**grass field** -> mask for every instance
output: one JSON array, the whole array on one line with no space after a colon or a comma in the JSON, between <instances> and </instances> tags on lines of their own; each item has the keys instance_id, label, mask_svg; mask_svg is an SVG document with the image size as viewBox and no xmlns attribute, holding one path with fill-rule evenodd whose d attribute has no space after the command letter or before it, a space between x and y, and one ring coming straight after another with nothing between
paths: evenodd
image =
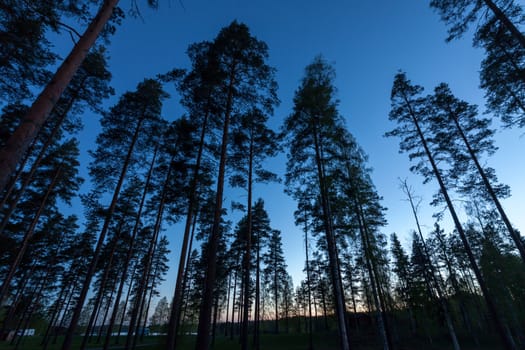
<instances>
[{"instance_id":1,"label":"grass field","mask_svg":"<svg viewBox=\"0 0 525 350\"><path fill-rule=\"evenodd\" d=\"M295 334L263 334L261 337L261 350L308 350L308 338L307 334L293 333ZM430 345L427 339L406 339L396 347L396 350L445 350L452 349L451 343L444 339L434 340ZM313 350L338 350L337 333L318 333L313 335ZM354 335L353 339L352 350L364 350L383 349L378 338L374 336L358 336ZM143 342L137 345L137 349L144 350L164 350L164 345L165 337L161 336L150 336L144 338ZM231 339L222 336L217 338L213 347L214 350L233 350L240 349L238 338ZM40 343L42 338L38 336L25 337L17 349L24 350L42 350ZM497 343L485 341L478 346L467 341L462 341L462 350L471 350L475 349L486 350L499 348ZM195 336L185 336L180 338L180 350L189 350L194 348ZM0 350L12 350L16 347L4 341L0 343ZM48 346L48 350L60 350L61 340L59 337L57 344ZM88 349L95 350L101 350L102 344L89 344ZM79 336L75 341L73 349L78 349L81 339ZM116 350L125 348L122 345L113 345L113 341L111 349ZM126 340L122 338L121 344Z\"/></svg>"}]
</instances>

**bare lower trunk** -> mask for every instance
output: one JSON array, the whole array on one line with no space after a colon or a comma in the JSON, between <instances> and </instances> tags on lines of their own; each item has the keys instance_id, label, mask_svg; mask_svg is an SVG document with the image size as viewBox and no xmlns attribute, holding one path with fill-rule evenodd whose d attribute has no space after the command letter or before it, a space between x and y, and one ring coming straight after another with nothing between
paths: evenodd
<instances>
[{"instance_id":1,"label":"bare lower trunk","mask_svg":"<svg viewBox=\"0 0 525 350\"><path fill-rule=\"evenodd\" d=\"M434 174L439 184L441 194L443 195L457 231L458 231L469 261L478 283L481 289L490 313L498 330L501 340L506 349L511 350L517 350L515 343L506 323L500 314L494 300L487 287L462 226L460 222L441 175L428 146L427 142L421 129L415 113L412 111L412 106L405 95L404 97L418 135L427 157L431 165Z\"/></svg>"},{"instance_id":2,"label":"bare lower trunk","mask_svg":"<svg viewBox=\"0 0 525 350\"><path fill-rule=\"evenodd\" d=\"M251 247L252 233L252 180L254 151L253 142L253 129L252 132L249 151L247 189L248 193L247 204L247 227L245 241L246 239L243 265L244 279L244 295L243 322L241 332L241 350L248 350L248 334L249 318L248 320L250 304L249 302L250 294L250 273L251 253L252 245Z\"/></svg>"},{"instance_id":3,"label":"bare lower trunk","mask_svg":"<svg viewBox=\"0 0 525 350\"><path fill-rule=\"evenodd\" d=\"M184 278L186 266L186 259L192 248L188 249L190 230L192 226L193 217L196 205L195 200L202 156L209 112L207 110L203 123L201 131L199 146L195 167L189 195L188 205L188 209L184 231L175 288L170 315L166 345L166 350L172 350L176 349L176 345L178 329L180 322L182 299L185 287Z\"/></svg>"},{"instance_id":4,"label":"bare lower trunk","mask_svg":"<svg viewBox=\"0 0 525 350\"><path fill-rule=\"evenodd\" d=\"M477 157L475 152L472 148L459 122L456 114L449 110L449 114L455 125L459 134L467 148L469 154L472 159L487 191L494 203L513 241L514 241L524 263L525 263L525 248L520 236L512 226L492 186L489 181L487 176Z\"/></svg>"},{"instance_id":5,"label":"bare lower trunk","mask_svg":"<svg viewBox=\"0 0 525 350\"><path fill-rule=\"evenodd\" d=\"M329 267L335 302L335 309L339 335L339 345L342 350L350 350L350 338L347 332L344 297L341 285L338 264L338 259L336 251L336 244L332 226L332 220L327 190L325 182L324 165L324 161L321 149L321 141L317 131L318 126L314 116L312 116L316 164L318 172L318 182L320 191L321 203L323 215L323 222L327 244L327 248L329 260Z\"/></svg>"},{"instance_id":6,"label":"bare lower trunk","mask_svg":"<svg viewBox=\"0 0 525 350\"><path fill-rule=\"evenodd\" d=\"M217 185L215 206L214 219L212 231L209 237L206 276L202 301L200 310L198 330L197 335L196 350L208 350L210 341L210 331L211 315L213 304L213 294L216 276L216 267L217 253L220 236L220 226L221 222L225 173L228 143L230 118L233 101L233 89L235 77L235 62L231 67L227 101L226 105L219 166L219 171L217 181Z\"/></svg>"},{"instance_id":7,"label":"bare lower trunk","mask_svg":"<svg viewBox=\"0 0 525 350\"><path fill-rule=\"evenodd\" d=\"M118 199L131 159L132 154L142 126L143 119L141 118L136 125L133 137L123 164L117 185L114 191L111 203L107 211L106 217L94 251L93 256L86 273L86 277L79 296L62 346L62 350L70 350L72 345L73 337L79 320L83 305L91 283L91 280L94 274L105 239Z\"/></svg>"},{"instance_id":8,"label":"bare lower trunk","mask_svg":"<svg viewBox=\"0 0 525 350\"><path fill-rule=\"evenodd\" d=\"M116 319L121 297L128 274L129 265L131 261L134 250L134 245L139 229L143 209L155 163L158 149L157 145L153 154L153 158L148 172L137 214L136 215L129 246L126 254L126 258L122 270L122 275L116 296L113 309L107 331L103 347L103 350L108 350L112 331Z\"/></svg>"},{"instance_id":9,"label":"bare lower trunk","mask_svg":"<svg viewBox=\"0 0 525 350\"><path fill-rule=\"evenodd\" d=\"M50 82L39 95L22 121L23 121L7 141L4 147L0 152L0 192L3 191L11 175L16 169L17 165L32 141L36 136L60 97L85 58L88 52L95 42L98 36L110 18L112 13L119 0L106 0L100 8L98 13L74 47L66 59L58 69ZM69 349L71 344L68 336L67 346L62 349Z\"/></svg>"}]
</instances>

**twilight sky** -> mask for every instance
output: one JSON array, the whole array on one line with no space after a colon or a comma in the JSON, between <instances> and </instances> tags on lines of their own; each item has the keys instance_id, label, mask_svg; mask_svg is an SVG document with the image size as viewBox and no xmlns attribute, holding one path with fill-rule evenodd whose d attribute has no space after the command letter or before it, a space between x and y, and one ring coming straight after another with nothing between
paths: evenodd
<instances>
[{"instance_id":1,"label":"twilight sky","mask_svg":"<svg viewBox=\"0 0 525 350\"><path fill-rule=\"evenodd\" d=\"M399 178L407 179L422 199L420 217L426 231L433 227L432 213L437 210L428 206L436 187L434 183L422 186L422 177L410 174L407 155L398 154L398 139L384 139L383 134L394 127L387 119L390 108L390 91L395 73L400 69L405 71L413 83L422 85L429 94L438 83L447 82L456 96L469 102L478 104L483 112L483 92L479 88L478 72L483 53L471 48L471 37L467 35L460 41L445 43L446 27L428 5L428 1L414 0L327 1L295 0L278 1L274 0L182 0L183 6L176 0L160 0L159 11L148 10L143 0L136 0L141 6L143 19L127 18L117 32L109 48L112 83L118 93L106 105L111 106L123 92L134 89L139 81L176 67L185 69L190 65L185 52L189 44L214 38L221 29L235 19L248 25L252 34L269 45L269 64L276 68L281 103L271 120L271 126L277 130L291 110L293 95L303 75L304 68L318 53L335 66L337 77L335 82L340 102L339 111L345 117L348 129L369 156L369 165L374 169L372 177L385 206L388 225L382 230L386 235L396 231L406 246L410 246L410 232L414 227L410 209L399 187ZM511 220L520 231L525 231L525 216L519 202L525 195L523 180L525 165L519 152L524 142L521 130L498 130L495 143L500 149L492 159L484 159L485 163L495 168L500 181L511 186L512 197L502 202ZM273 184L269 186L256 185L254 197L263 197L273 227L282 231L285 255L296 286L303 277L304 253L301 230L294 226L293 212L296 204L283 193L283 185ZM171 269L160 293L171 298L180 247L181 228L175 227L165 232L171 243ZM84 119L86 126L80 137L83 156L82 167L88 164L87 149L94 149L93 141L98 130L98 117L87 115ZM178 104L178 96L172 91L172 97L165 103L164 116L171 120L184 113ZM285 167L284 155L269 161L268 166L274 171L283 174ZM57 49L68 51L72 41L65 35L56 42ZM226 192L226 208L231 200L244 201L246 197ZM121 6L126 12L130 6L130 0L121 0Z\"/></svg>"}]
</instances>

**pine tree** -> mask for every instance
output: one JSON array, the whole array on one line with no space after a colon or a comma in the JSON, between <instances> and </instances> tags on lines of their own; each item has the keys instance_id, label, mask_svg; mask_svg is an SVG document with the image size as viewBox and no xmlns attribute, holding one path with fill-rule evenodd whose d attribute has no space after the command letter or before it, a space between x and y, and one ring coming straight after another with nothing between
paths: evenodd
<instances>
[{"instance_id":1,"label":"pine tree","mask_svg":"<svg viewBox=\"0 0 525 350\"><path fill-rule=\"evenodd\" d=\"M24 121L9 138L5 145L0 151L0 191L3 191L9 179L10 175L16 171L16 167L22 158L25 152L42 127L56 103L84 60L88 52L95 42L112 16L119 0L104 0L97 14L93 19L70 53L57 70L53 77L46 86L34 102L28 112L23 119ZM158 4L157 0L148 0L147 4L155 8ZM86 8L82 8L78 11L82 14L86 11ZM66 4L73 4L69 0Z\"/></svg>"},{"instance_id":2,"label":"pine tree","mask_svg":"<svg viewBox=\"0 0 525 350\"><path fill-rule=\"evenodd\" d=\"M234 22L229 26L223 29L213 42L212 49L220 63L215 74L223 78L221 82L225 92L222 98L222 105L220 110L221 124L223 128L220 150L220 159L217 179L216 202L214 224L209 238L206 280L200 314L196 349L204 350L208 349L214 286L216 275L216 261L218 245L220 238L219 228L221 219L225 172L229 138L230 126L233 116L246 112L246 108L260 108L265 112L271 112L275 99L276 84L273 77L273 69L265 63L268 55L266 45L252 36L245 25Z\"/></svg>"},{"instance_id":3,"label":"pine tree","mask_svg":"<svg viewBox=\"0 0 525 350\"><path fill-rule=\"evenodd\" d=\"M525 37L507 15L508 8L513 8L515 2L511 1L509 7L507 1L489 0L430 0L430 6L438 11L442 20L449 26L447 42L460 37L468 30L469 25L479 20L486 20L485 12L489 10L497 20L520 44L525 49Z\"/></svg>"},{"instance_id":4,"label":"pine tree","mask_svg":"<svg viewBox=\"0 0 525 350\"><path fill-rule=\"evenodd\" d=\"M516 349L514 341L492 297L487 288L463 226L460 222L444 181L441 170L437 166L435 157L441 155L436 152L435 146L431 148L432 138L424 134L423 129L424 124L430 110L428 98L420 97L423 89L419 86L411 84L404 73L398 73L395 78L391 96L392 108L389 116L390 120L398 122L398 126L385 135L390 136L396 136L401 137L400 150L404 152L409 152L409 159L415 158L419 160L416 166L412 166L411 170L419 172L428 181L434 176L439 183L440 195L444 198L468 258L470 265L474 272L490 312L496 325L503 344L509 349ZM426 160L432 168L427 167Z\"/></svg>"},{"instance_id":5,"label":"pine tree","mask_svg":"<svg viewBox=\"0 0 525 350\"><path fill-rule=\"evenodd\" d=\"M521 128L525 126L525 106L524 102L525 84L525 76L522 63L525 57L525 50L510 33L504 30L503 26L495 23L496 19L492 18L479 28L474 39L474 46L484 48L486 55L481 63L480 74L480 87L485 90L486 106L488 110L501 119L505 127L517 126ZM520 18L522 11L521 7L516 5L506 9L514 13L511 17Z\"/></svg>"},{"instance_id":6,"label":"pine tree","mask_svg":"<svg viewBox=\"0 0 525 350\"><path fill-rule=\"evenodd\" d=\"M89 170L97 190L107 190L115 185L111 202L107 210L105 219L95 249L93 259L90 265L73 315L62 348L64 350L70 350L73 336L88 289L100 255L117 201L136 147L144 146L143 138L149 139L149 133L157 129L162 105L162 99L167 96L157 81L148 79L138 85L137 91L125 93L118 102L102 120L102 133L97 139L98 148L94 154L95 161ZM131 131L129 125L133 125Z\"/></svg>"},{"instance_id":7,"label":"pine tree","mask_svg":"<svg viewBox=\"0 0 525 350\"><path fill-rule=\"evenodd\" d=\"M335 75L333 68L324 61L321 57L317 57L306 69L304 78L294 97L294 111L286 120L283 128L285 139L289 144L286 178L287 191L298 200L302 197L310 184L312 193L319 197L322 210L324 231L329 259L330 276L333 288L339 334L339 341L342 349L349 349L350 344L345 318L345 308L344 295L340 278L336 245L330 199L328 178L326 171L329 161L329 157L341 125L341 118L337 111L337 104L333 82Z\"/></svg>"},{"instance_id":8,"label":"pine tree","mask_svg":"<svg viewBox=\"0 0 525 350\"><path fill-rule=\"evenodd\" d=\"M470 178L474 172L474 181L467 181L458 189L463 193L471 193L476 190L493 203L496 207L502 219L524 262L525 262L525 248L520 236L515 231L498 198L508 194L508 189L504 186L497 184L493 169L481 167L480 158L484 153L490 155L496 151L493 142L494 131L489 128L490 122L488 118L479 118L476 107L458 99L451 92L447 84L442 83L436 87L432 100L432 104L435 109L429 119L430 128L436 135L436 139L441 149L445 149L450 155L448 159L453 165L449 172L452 178ZM445 127L449 132L444 133Z\"/></svg>"}]
</instances>

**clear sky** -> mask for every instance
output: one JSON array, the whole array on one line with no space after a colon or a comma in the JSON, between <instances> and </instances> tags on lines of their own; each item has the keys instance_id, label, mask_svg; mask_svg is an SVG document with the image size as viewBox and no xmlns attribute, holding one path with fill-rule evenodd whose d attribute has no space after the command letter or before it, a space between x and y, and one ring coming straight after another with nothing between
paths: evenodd
<instances>
[{"instance_id":1,"label":"clear sky","mask_svg":"<svg viewBox=\"0 0 525 350\"><path fill-rule=\"evenodd\" d=\"M340 101L339 111L346 119L348 128L369 156L369 164L374 170L372 177L386 208L388 224L383 231L387 235L396 231L404 244L409 245L410 233L414 226L410 210L399 187L399 178L406 178L422 198L421 219L426 230L433 227L432 213L436 210L427 206L436 187L433 183L423 186L421 177L410 174L407 156L398 154L398 139L384 139L383 134L394 126L387 120L390 107L390 91L395 73L401 68L415 84L423 85L429 93L441 81L447 82L456 96L483 107L483 91L479 90L478 72L483 53L471 48L471 36L446 44L446 27L428 5L428 1L414 0L327 1L295 0L278 1L274 0L182 0L183 6L176 0L160 0L159 11L148 10L143 0L136 0L141 6L143 20L127 18L113 39L109 51L111 57L110 66L117 95L107 105L113 104L121 93L134 89L139 81L177 67L187 68L189 63L185 51L189 44L214 38L220 29L235 19L248 25L253 35L269 44L269 63L276 68L281 104L272 118L271 125L276 130L291 110L293 95L303 75L304 68L318 53L334 64L337 74L336 84ZM503 202L509 216L518 229L525 231L525 217L519 201L525 197L523 178L525 163L519 150L524 148L521 130L498 130L496 143L500 150L485 163L495 168L500 181L511 186L513 197ZM255 197L263 196L273 227L282 230L285 255L296 286L303 277L304 253L301 230L294 226L293 212L296 204L283 193L282 184L255 187ZM176 227L165 232L171 241L172 265L161 293L171 298L180 246L181 229ZM93 145L94 135L98 131L97 116L87 116L81 139L84 155ZM166 103L164 116L170 120L182 115L176 94ZM285 156L269 161L269 167L282 174L285 168ZM226 202L246 200L237 193L226 193ZM130 0L121 0L121 6L126 12L130 6ZM64 35L64 43L57 43L57 47L65 47L72 41ZM89 161L86 157L83 166Z\"/></svg>"}]
</instances>

